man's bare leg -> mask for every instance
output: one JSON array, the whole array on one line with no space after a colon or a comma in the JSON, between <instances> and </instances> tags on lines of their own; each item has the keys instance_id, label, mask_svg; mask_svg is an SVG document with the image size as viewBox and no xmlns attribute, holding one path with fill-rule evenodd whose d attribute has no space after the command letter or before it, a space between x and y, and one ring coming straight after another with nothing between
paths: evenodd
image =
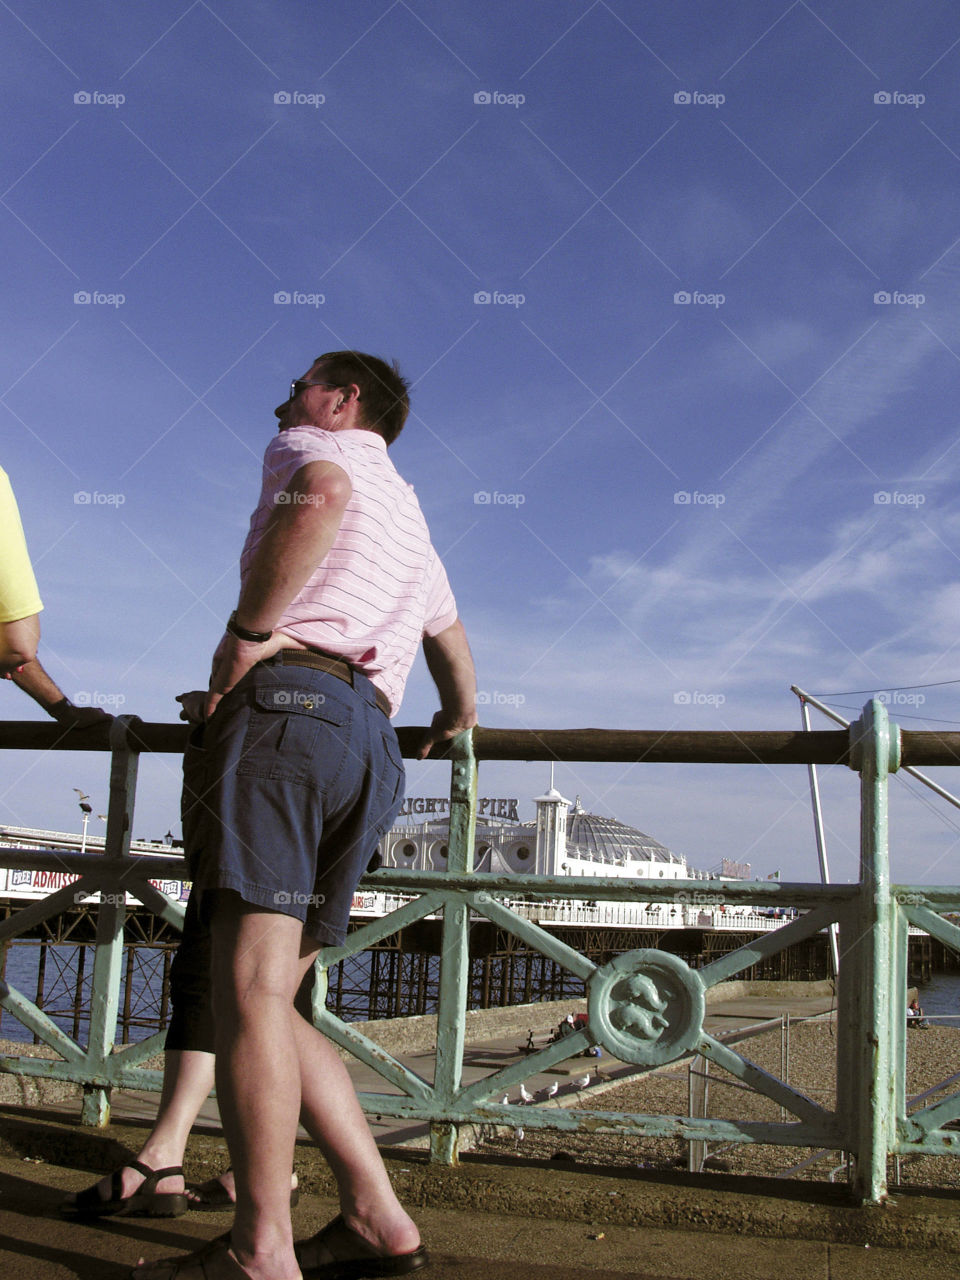
<instances>
[{"instance_id":1,"label":"man's bare leg","mask_svg":"<svg viewBox=\"0 0 960 1280\"><path fill-rule=\"evenodd\" d=\"M216 1030L216 1075L221 1117L230 1150L236 1183L237 1206L231 1240L234 1255L254 1280L298 1280L300 1274L293 1248L289 1188L300 1108L300 1070L294 1028L293 1000L301 974L300 953L302 926L298 919L251 907L231 892L220 894L213 917L214 960L213 983Z\"/></svg>"},{"instance_id":2,"label":"man's bare leg","mask_svg":"<svg viewBox=\"0 0 960 1280\"><path fill-rule=\"evenodd\" d=\"M162 1093L155 1124L139 1154L140 1161L152 1170L182 1166L188 1136L198 1113L214 1084L214 1055L196 1050L173 1051L165 1053ZM121 1195L126 1200L136 1192L144 1181L144 1175L127 1165L122 1171ZM182 1175L159 1180L156 1189L160 1194L176 1194L185 1191ZM111 1177L106 1177L98 1186L105 1200L111 1193ZM70 1195L68 1203L76 1198Z\"/></svg>"},{"instance_id":3,"label":"man's bare leg","mask_svg":"<svg viewBox=\"0 0 960 1280\"><path fill-rule=\"evenodd\" d=\"M214 917L214 997L216 1013L218 1095L236 1177L237 1209L232 1237L233 1253L256 1280L291 1280L299 1274L293 1252L288 1189L300 1113L328 1160L339 1184L342 1212L348 1224L384 1255L411 1252L420 1244L417 1228L398 1202L346 1068L328 1041L293 1010L294 993L315 952L301 956L302 925L291 917L251 909L232 894L222 895Z\"/></svg>"},{"instance_id":4,"label":"man's bare leg","mask_svg":"<svg viewBox=\"0 0 960 1280\"><path fill-rule=\"evenodd\" d=\"M348 1070L329 1041L297 1013L294 1026L301 1081L301 1120L318 1144L337 1180L341 1210L346 1223L382 1254L398 1254L415 1251L421 1241L417 1227L397 1199L377 1145L358 1100ZM312 954L306 964L312 964Z\"/></svg>"}]
</instances>

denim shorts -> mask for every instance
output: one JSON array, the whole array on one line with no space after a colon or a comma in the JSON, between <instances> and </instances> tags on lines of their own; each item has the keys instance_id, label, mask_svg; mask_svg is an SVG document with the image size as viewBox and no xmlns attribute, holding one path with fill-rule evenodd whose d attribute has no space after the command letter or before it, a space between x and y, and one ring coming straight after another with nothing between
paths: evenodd
<instances>
[{"instance_id":1,"label":"denim shorts","mask_svg":"<svg viewBox=\"0 0 960 1280\"><path fill-rule=\"evenodd\" d=\"M340 945L346 935L354 892L381 839L393 823L403 798L404 768L396 735L388 718L376 707L374 686L357 672L352 686L327 672L269 659L253 668L219 704L213 717L193 739L185 763L184 840L195 893L229 888L250 905L300 919L306 934L320 945Z\"/></svg>"}]
</instances>

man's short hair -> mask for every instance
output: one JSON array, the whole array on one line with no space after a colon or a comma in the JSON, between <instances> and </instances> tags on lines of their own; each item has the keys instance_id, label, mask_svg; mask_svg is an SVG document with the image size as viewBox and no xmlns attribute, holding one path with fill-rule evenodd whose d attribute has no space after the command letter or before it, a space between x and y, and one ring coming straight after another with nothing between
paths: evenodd
<instances>
[{"instance_id":1,"label":"man's short hair","mask_svg":"<svg viewBox=\"0 0 960 1280\"><path fill-rule=\"evenodd\" d=\"M409 412L409 387L395 362L389 364L380 358L361 352L345 350L322 354L315 362L323 364L325 377L338 385L356 384L360 392L360 414L365 427L381 435L389 445L396 439L403 427Z\"/></svg>"}]
</instances>

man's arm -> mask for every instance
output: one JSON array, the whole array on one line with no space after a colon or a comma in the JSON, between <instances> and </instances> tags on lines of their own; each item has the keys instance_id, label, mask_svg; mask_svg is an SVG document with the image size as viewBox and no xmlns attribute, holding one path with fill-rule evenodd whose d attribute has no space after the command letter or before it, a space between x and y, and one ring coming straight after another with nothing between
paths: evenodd
<instances>
[{"instance_id":1,"label":"man's arm","mask_svg":"<svg viewBox=\"0 0 960 1280\"><path fill-rule=\"evenodd\" d=\"M8 678L31 697L54 719L63 727L82 728L112 720L112 716L99 708L91 707L77 708L47 673L38 659L34 658L8 674Z\"/></svg>"},{"instance_id":2,"label":"man's arm","mask_svg":"<svg viewBox=\"0 0 960 1280\"><path fill-rule=\"evenodd\" d=\"M35 614L0 625L0 674L8 677L18 668L35 659L40 635L39 615Z\"/></svg>"},{"instance_id":3,"label":"man's arm","mask_svg":"<svg viewBox=\"0 0 960 1280\"><path fill-rule=\"evenodd\" d=\"M238 625L249 631L272 632L275 624L324 559L335 541L352 488L346 471L331 462L311 462L298 470L287 488L288 502L278 503L255 552L240 595L236 613ZM223 637L214 656L210 685L204 711L208 719L221 699L248 670L283 647L283 637L275 633L263 645L240 640L228 633Z\"/></svg>"},{"instance_id":4,"label":"man's arm","mask_svg":"<svg viewBox=\"0 0 960 1280\"><path fill-rule=\"evenodd\" d=\"M433 637L423 636L423 647L428 668L440 695L441 709L434 715L431 726L421 741L418 758L425 759L434 745L476 725L476 678L474 665L464 627L459 619Z\"/></svg>"}]
</instances>

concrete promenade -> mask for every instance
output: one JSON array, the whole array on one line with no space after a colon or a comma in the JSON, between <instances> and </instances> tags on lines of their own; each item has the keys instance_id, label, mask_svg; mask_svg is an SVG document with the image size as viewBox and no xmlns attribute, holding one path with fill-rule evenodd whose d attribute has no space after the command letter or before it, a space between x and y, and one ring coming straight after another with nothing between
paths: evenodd
<instances>
[{"instance_id":1,"label":"concrete promenade","mask_svg":"<svg viewBox=\"0 0 960 1280\"><path fill-rule=\"evenodd\" d=\"M831 1184L599 1168L555 1162L505 1161L469 1153L455 1170L430 1166L414 1144L425 1141L425 1130L384 1119L374 1126L399 1193L414 1210L435 1261L424 1277L465 1280L581 1280L631 1276L643 1280L876 1280L960 1276L960 1193L899 1191L885 1206L863 1210L850 1206L845 1187ZM112 1126L103 1132L79 1126L77 1101L39 1108L0 1107L0 1275L12 1278L123 1277L141 1254L151 1259L188 1250L229 1228L230 1214L190 1213L178 1219L113 1218L86 1225L61 1219L56 1208L64 1192L82 1188L139 1149L156 1097L115 1094ZM293 1218L298 1236L310 1235L336 1212L332 1179L311 1143L300 1143L296 1161L302 1194ZM751 998L712 1005L707 1022L713 1034L740 1030L785 1009L795 1016L827 1016L831 999L791 1001ZM188 1147L185 1170L188 1181L201 1181L226 1167L226 1149L212 1103ZM465 1053L465 1079L477 1078L518 1055L517 1035L473 1042ZM592 1068L590 1059L574 1059L527 1083L532 1092L559 1081L561 1090L548 1106L576 1092L574 1080ZM432 1054L421 1046L400 1055L406 1063L430 1079ZM604 1076L614 1079L628 1069L607 1059L600 1064ZM372 1087L363 1069L353 1064L358 1087Z\"/></svg>"},{"instance_id":2,"label":"concrete promenade","mask_svg":"<svg viewBox=\"0 0 960 1280\"><path fill-rule=\"evenodd\" d=\"M414 1212L435 1262L423 1276L443 1280L608 1280L625 1277L647 1280L937 1280L960 1275L960 1206L954 1196L901 1195L895 1203L871 1211L849 1208L842 1188L786 1186L779 1182L703 1176L654 1177L549 1165L506 1165L470 1160L454 1170L429 1169L421 1155L388 1162L399 1191ZM0 1156L0 1269L6 1280L123 1278L139 1257L156 1258L187 1251L229 1228L230 1215L190 1213L178 1219L113 1218L87 1224L65 1221L56 1212L62 1193L88 1185L92 1175L76 1164L91 1161L93 1142L82 1134L87 1154L70 1156L57 1127L23 1118L16 1122L20 1134L13 1139L8 1111L0 1119L3 1147L9 1151L19 1143L58 1159L8 1154ZM338 1211L324 1176L302 1151L297 1158L304 1192L293 1216L297 1236L308 1236ZM222 1168L222 1152L201 1150L208 1138L192 1142L187 1177L206 1173L213 1156ZM104 1168L122 1158L113 1140L100 1137ZM134 1146L136 1133L121 1128L113 1139Z\"/></svg>"}]
</instances>

